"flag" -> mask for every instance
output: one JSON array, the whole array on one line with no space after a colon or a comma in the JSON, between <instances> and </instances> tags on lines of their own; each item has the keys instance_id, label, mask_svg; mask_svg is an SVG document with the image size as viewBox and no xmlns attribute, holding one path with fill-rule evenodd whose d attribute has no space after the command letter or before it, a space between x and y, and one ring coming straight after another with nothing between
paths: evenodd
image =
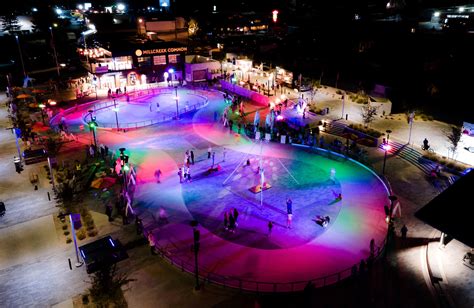
<instances>
[{"instance_id":1,"label":"flag","mask_svg":"<svg viewBox=\"0 0 474 308\"><path fill-rule=\"evenodd\" d=\"M79 213L74 213L72 214L71 215L71 223L73 224L73 228L76 229L76 230L82 228L81 217Z\"/></svg>"}]
</instances>

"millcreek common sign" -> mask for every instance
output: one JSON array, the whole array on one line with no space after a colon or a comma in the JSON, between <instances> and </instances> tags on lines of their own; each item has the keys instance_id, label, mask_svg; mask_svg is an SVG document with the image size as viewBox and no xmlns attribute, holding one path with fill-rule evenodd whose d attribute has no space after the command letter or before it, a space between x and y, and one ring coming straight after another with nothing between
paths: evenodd
<instances>
[{"instance_id":1,"label":"millcreek common sign","mask_svg":"<svg viewBox=\"0 0 474 308\"><path fill-rule=\"evenodd\" d=\"M171 47L169 48L154 49L144 50L138 49L135 51L135 55L138 57L149 55L163 54L172 53L186 52L187 51L187 47Z\"/></svg>"}]
</instances>

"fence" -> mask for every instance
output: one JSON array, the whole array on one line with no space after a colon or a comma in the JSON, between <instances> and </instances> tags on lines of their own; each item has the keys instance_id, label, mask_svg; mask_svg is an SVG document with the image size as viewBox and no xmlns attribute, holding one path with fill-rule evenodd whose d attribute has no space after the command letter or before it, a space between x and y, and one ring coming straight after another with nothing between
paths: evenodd
<instances>
[{"instance_id":1,"label":"fence","mask_svg":"<svg viewBox=\"0 0 474 308\"><path fill-rule=\"evenodd\" d=\"M227 287L238 289L243 291L271 293L280 292L291 292L302 291L310 284L317 288L331 285L339 282L343 280L357 275L359 262L336 273L330 274L322 277L318 277L313 279L289 282L269 282L249 280L216 274L210 271L200 269L200 279L205 282ZM195 271L194 262L190 262L177 257L171 258L167 251L157 243L156 247L161 257L162 257L172 265L178 268L182 271L194 275ZM386 242L385 238L381 246L377 246L373 256L370 256L364 260L367 264L376 260L383 254Z\"/></svg>"}]
</instances>

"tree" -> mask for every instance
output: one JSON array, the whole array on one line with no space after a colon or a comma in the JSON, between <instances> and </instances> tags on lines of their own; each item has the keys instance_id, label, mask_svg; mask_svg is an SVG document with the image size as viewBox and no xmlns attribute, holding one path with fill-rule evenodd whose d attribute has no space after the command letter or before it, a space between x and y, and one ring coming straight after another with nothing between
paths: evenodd
<instances>
[{"instance_id":1,"label":"tree","mask_svg":"<svg viewBox=\"0 0 474 308\"><path fill-rule=\"evenodd\" d=\"M455 154L457 150L458 144L460 140L462 133L461 128L457 126L451 126L451 131L449 132L447 132L446 136L450 144L449 149L450 150L452 151L452 159L454 159Z\"/></svg>"},{"instance_id":2,"label":"tree","mask_svg":"<svg viewBox=\"0 0 474 308\"><path fill-rule=\"evenodd\" d=\"M362 107L361 112L362 119L365 127L367 128L371 122L373 122L377 113L377 107L367 104Z\"/></svg>"},{"instance_id":3,"label":"tree","mask_svg":"<svg viewBox=\"0 0 474 308\"><path fill-rule=\"evenodd\" d=\"M195 36L197 33L199 29L199 27L198 23L195 19L191 19L188 24L188 32L189 36Z\"/></svg>"},{"instance_id":4,"label":"tree","mask_svg":"<svg viewBox=\"0 0 474 308\"><path fill-rule=\"evenodd\" d=\"M16 15L12 13L8 13L4 15L1 18L2 31L7 32L10 34L12 34L20 30L21 26L18 19Z\"/></svg>"},{"instance_id":5,"label":"tree","mask_svg":"<svg viewBox=\"0 0 474 308\"><path fill-rule=\"evenodd\" d=\"M136 279L129 279L124 273L117 273L116 264L103 267L99 270L91 275L91 286L89 289L90 294L94 303L99 307L107 307L111 306L118 307L127 307L127 304L123 295L122 287L135 280Z\"/></svg>"}]
</instances>

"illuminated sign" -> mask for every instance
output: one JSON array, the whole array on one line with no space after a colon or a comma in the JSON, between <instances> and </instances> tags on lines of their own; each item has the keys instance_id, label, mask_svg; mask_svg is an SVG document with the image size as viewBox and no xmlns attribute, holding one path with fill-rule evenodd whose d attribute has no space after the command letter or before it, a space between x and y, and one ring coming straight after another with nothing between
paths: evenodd
<instances>
[{"instance_id":1,"label":"illuminated sign","mask_svg":"<svg viewBox=\"0 0 474 308\"><path fill-rule=\"evenodd\" d=\"M155 49L145 50L136 49L135 54L138 58L139 57L143 55L148 55L163 54L168 53L183 52L187 52L187 47L172 47L168 48Z\"/></svg>"},{"instance_id":2,"label":"illuminated sign","mask_svg":"<svg viewBox=\"0 0 474 308\"><path fill-rule=\"evenodd\" d=\"M447 15L447 18L454 18L452 19L457 18L461 18L468 19L469 17L469 15Z\"/></svg>"}]
</instances>

